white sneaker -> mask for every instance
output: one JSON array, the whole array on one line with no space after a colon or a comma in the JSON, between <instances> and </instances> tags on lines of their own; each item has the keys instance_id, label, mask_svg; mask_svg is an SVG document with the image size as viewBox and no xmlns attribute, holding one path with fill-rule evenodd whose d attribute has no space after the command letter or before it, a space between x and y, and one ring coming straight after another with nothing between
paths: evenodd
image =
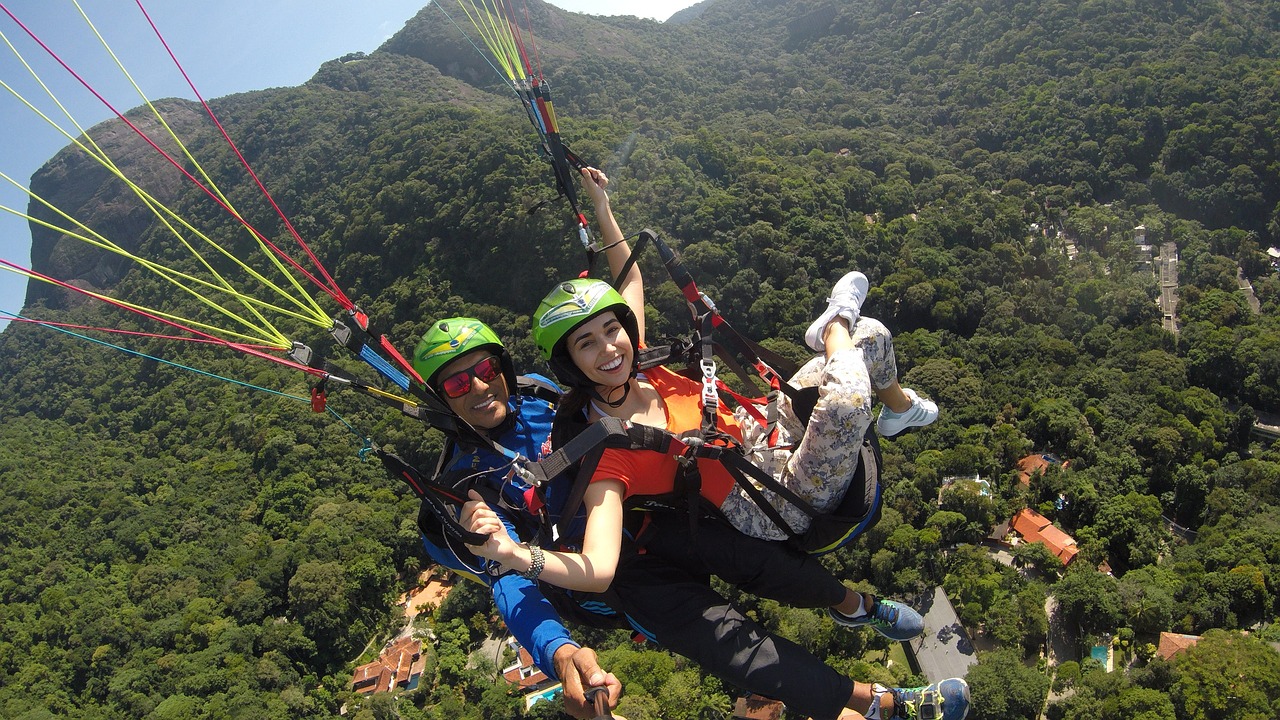
<instances>
[{"instance_id":1,"label":"white sneaker","mask_svg":"<svg viewBox=\"0 0 1280 720\"><path fill-rule=\"evenodd\" d=\"M824 348L823 334L828 324L837 317L843 317L851 329L860 316L860 308L866 297L869 289L869 281L862 272L852 271L842 277L834 286L828 301L828 306L805 332L805 342L813 350L821 352Z\"/></svg>"},{"instance_id":2,"label":"white sneaker","mask_svg":"<svg viewBox=\"0 0 1280 720\"><path fill-rule=\"evenodd\" d=\"M911 427L922 427L930 424L937 419L939 412L937 404L930 400L920 398L914 390L905 388L902 390L912 401L911 406L905 411L900 413L890 410L887 406L883 406L876 422L877 432L884 437L892 437Z\"/></svg>"}]
</instances>

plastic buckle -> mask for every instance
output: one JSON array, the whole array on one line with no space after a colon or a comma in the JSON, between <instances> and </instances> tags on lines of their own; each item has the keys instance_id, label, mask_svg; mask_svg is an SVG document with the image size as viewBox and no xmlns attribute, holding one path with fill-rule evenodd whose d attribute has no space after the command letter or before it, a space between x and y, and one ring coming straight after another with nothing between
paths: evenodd
<instances>
[{"instance_id":1,"label":"plastic buckle","mask_svg":"<svg viewBox=\"0 0 1280 720\"><path fill-rule=\"evenodd\" d=\"M318 386L311 388L311 396L310 403L312 411L318 413L322 413L326 411L327 395L322 386Z\"/></svg>"},{"instance_id":2,"label":"plastic buckle","mask_svg":"<svg viewBox=\"0 0 1280 720\"><path fill-rule=\"evenodd\" d=\"M753 365L759 376L774 389L778 389L782 380L781 376L771 367L762 361L758 361Z\"/></svg>"},{"instance_id":3,"label":"plastic buckle","mask_svg":"<svg viewBox=\"0 0 1280 720\"><path fill-rule=\"evenodd\" d=\"M704 407L717 407L719 402L719 398L716 387L716 366L714 361L710 359L704 358L699 362L703 377L702 385L701 400Z\"/></svg>"}]
</instances>

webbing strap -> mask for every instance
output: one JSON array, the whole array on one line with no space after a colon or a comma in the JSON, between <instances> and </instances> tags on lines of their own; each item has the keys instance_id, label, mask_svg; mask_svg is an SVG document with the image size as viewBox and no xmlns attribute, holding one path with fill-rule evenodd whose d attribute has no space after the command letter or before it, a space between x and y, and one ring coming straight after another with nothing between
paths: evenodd
<instances>
[{"instance_id":1,"label":"webbing strap","mask_svg":"<svg viewBox=\"0 0 1280 720\"><path fill-rule=\"evenodd\" d=\"M811 518L820 514L805 500L746 459L737 447L705 443L697 430L685 441L664 430L644 425L632 424L614 417L606 417L594 423L559 450L528 467L534 474L549 480L581 460L580 468L560 515L552 530L555 540L566 535L580 507L599 460L607 447L650 450L670 454L674 442L687 446L680 459L684 470L676 491L687 496L691 523L696 523L696 509L701 497L701 480L695 459L706 459L720 462L735 480L776 526L790 537L799 535L783 518L752 480L794 505Z\"/></svg>"},{"instance_id":2,"label":"webbing strap","mask_svg":"<svg viewBox=\"0 0 1280 720\"><path fill-rule=\"evenodd\" d=\"M800 511L812 518L821 515L808 502L781 483L775 478L754 465L741 454L736 452L722 453L722 463L739 484L748 488L748 495L754 488L753 479L791 504L796 506ZM790 531L787 525L783 524L779 528Z\"/></svg>"},{"instance_id":3,"label":"webbing strap","mask_svg":"<svg viewBox=\"0 0 1280 720\"><path fill-rule=\"evenodd\" d=\"M405 481L422 503L422 512L428 512L438 520L446 537L458 540L470 545L483 545L489 536L469 531L463 527L450 509L450 505L458 506L467 500L466 494L439 482L439 476L428 479L415 468L397 456L378 448L374 448L375 453L388 473Z\"/></svg>"},{"instance_id":4,"label":"webbing strap","mask_svg":"<svg viewBox=\"0 0 1280 720\"><path fill-rule=\"evenodd\" d=\"M796 537L799 533L787 522L759 488L744 476L741 465L736 464L733 460L721 461L737 483L752 500L755 505L781 530L789 537ZM796 505L804 512L812 517L817 514L808 503L797 497L771 477L761 471L755 476L768 479L770 487L773 491L783 490L779 494L785 497L789 494L796 499L788 501ZM753 465L736 453L727 453L728 457L737 459L748 468L758 471Z\"/></svg>"},{"instance_id":5,"label":"webbing strap","mask_svg":"<svg viewBox=\"0 0 1280 720\"><path fill-rule=\"evenodd\" d=\"M745 372L733 359L733 352L747 359L770 387L766 397L767 407L761 421L771 444L775 442L778 416L777 404L780 392L790 396L802 423L806 425L816 397L800 396L798 390L785 381L784 377L794 375L798 370L796 364L740 334L719 312L709 298L699 291L692 276L684 266L680 255L671 248L654 231L646 229L640 232L641 238L653 243L673 282L679 287L695 318L710 318L710 326L717 333L716 342L725 346L730 352L718 351L718 355L750 386L750 381ZM703 329L701 334L708 335L710 331ZM748 405L747 410L754 413L754 409Z\"/></svg>"},{"instance_id":6,"label":"webbing strap","mask_svg":"<svg viewBox=\"0 0 1280 720\"><path fill-rule=\"evenodd\" d=\"M651 242L656 235L651 230L645 229L638 234L638 239L635 244L624 263L620 271L616 274L614 282L612 284L615 290L620 290L621 286L630 270L634 266L647 243Z\"/></svg>"},{"instance_id":7,"label":"webbing strap","mask_svg":"<svg viewBox=\"0 0 1280 720\"><path fill-rule=\"evenodd\" d=\"M719 400L714 355L712 313L708 312L702 316L700 332L701 336L700 345L701 353L699 366L701 370L702 439L707 442L719 434L717 428L717 415L719 407Z\"/></svg>"},{"instance_id":8,"label":"webbing strap","mask_svg":"<svg viewBox=\"0 0 1280 720\"><path fill-rule=\"evenodd\" d=\"M695 458L706 458L720 461L746 493L781 530L791 537L799 536L768 500L755 482L776 494L813 519L820 515L808 502L748 461L737 449L708 443L722 437L716 428L715 410L719 403L712 390L725 389L740 402L746 400L716 380L713 357L717 341L748 360L769 386L765 414L759 413L749 401L742 404L764 427L771 443L775 442L780 394L786 394L801 425L807 425L818 396L816 387L796 388L784 379L799 371L796 364L741 335L720 314L712 301L700 292L680 256L653 231L647 228L640 232L636 247L627 260L620 278L631 268L645 242L653 242L667 272L684 297L694 318L698 336L695 340L700 349L699 366L704 383L702 432L700 439L692 443L681 461L690 480L698 480ZM575 483L572 508L560 521L566 527L577 510L599 453L589 459L585 450L578 458L587 460ZM669 348L655 348L643 359L645 368L665 364L680 356L689 357L690 345L680 354ZM740 375L746 375L736 363L727 363ZM719 356L731 362L731 353L719 352ZM685 485L686 490L701 482Z\"/></svg>"},{"instance_id":9,"label":"webbing strap","mask_svg":"<svg viewBox=\"0 0 1280 720\"><path fill-rule=\"evenodd\" d=\"M553 529L556 538L566 534L582 502L594 471L605 449L609 447L646 449L667 453L675 439L663 430L643 425L636 425L621 419L607 416L590 425L561 448L535 463L529 463L526 468L543 483L559 475L581 460L581 466Z\"/></svg>"}]
</instances>

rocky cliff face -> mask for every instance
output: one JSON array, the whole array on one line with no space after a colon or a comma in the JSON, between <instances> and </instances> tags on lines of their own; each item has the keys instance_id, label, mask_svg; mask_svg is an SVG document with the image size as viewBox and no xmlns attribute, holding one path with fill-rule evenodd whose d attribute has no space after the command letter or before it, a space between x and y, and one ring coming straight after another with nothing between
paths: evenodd
<instances>
[{"instance_id":1,"label":"rocky cliff face","mask_svg":"<svg viewBox=\"0 0 1280 720\"><path fill-rule=\"evenodd\" d=\"M94 233L128 251L136 250L143 233L156 218L125 181L73 143L59 152L32 177L30 189L48 204L32 199L28 211L33 217L69 232L98 240ZM109 250L97 248L58 230L32 222L32 269L81 288L100 292L118 282L133 262ZM97 124L78 140L92 150L90 139L113 161L121 174L143 189L159 204L170 205L190 184L177 169L123 121L116 119ZM199 104L173 98L155 103L171 128L188 145L206 133L207 118ZM184 162L179 150L169 134L145 107L126 114L131 122L174 158ZM31 282L25 304L41 301L50 306L63 306L82 296L42 282ZM81 224L70 221L48 206L62 210Z\"/></svg>"}]
</instances>

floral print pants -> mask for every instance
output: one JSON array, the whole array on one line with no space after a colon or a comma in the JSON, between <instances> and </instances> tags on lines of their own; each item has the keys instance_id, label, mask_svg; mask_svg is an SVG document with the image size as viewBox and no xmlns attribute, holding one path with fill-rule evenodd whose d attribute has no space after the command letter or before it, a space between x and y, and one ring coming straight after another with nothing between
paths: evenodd
<instances>
[{"instance_id":1,"label":"floral print pants","mask_svg":"<svg viewBox=\"0 0 1280 720\"><path fill-rule=\"evenodd\" d=\"M780 398L777 448L768 447L765 429L740 407L735 414L741 424L749 461L804 499L820 513L834 509L843 498L857 466L863 437L872 420L872 390L887 388L897 381L896 361L890 331L876 319L859 318L852 335L856 347L835 352L829 360L823 356L814 357L799 370L790 382L798 388L817 386L820 393L807 428L801 425L787 396ZM736 486L720 508L735 528L748 535L766 540L781 540L787 537L741 488ZM765 489L764 494L797 533L809 528L810 518L790 503Z\"/></svg>"}]
</instances>

